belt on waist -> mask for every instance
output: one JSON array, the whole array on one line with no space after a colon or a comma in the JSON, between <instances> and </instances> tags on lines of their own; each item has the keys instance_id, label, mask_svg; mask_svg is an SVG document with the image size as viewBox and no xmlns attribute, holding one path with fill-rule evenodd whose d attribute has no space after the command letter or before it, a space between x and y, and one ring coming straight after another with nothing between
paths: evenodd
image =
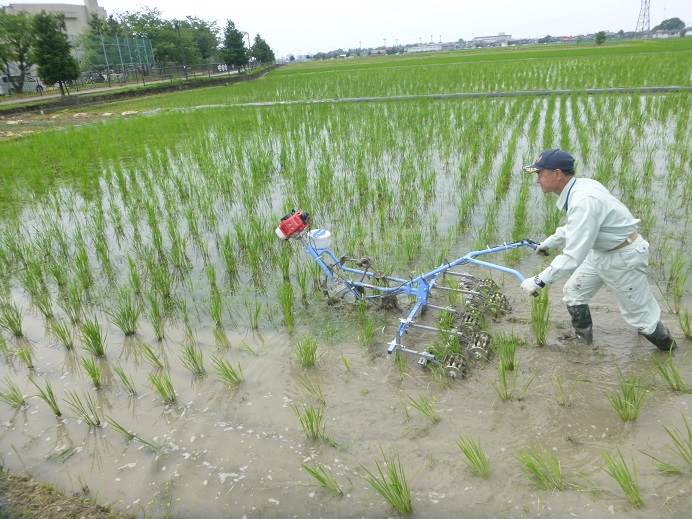
<instances>
[{"instance_id":1,"label":"belt on waist","mask_svg":"<svg viewBox=\"0 0 692 519\"><path fill-rule=\"evenodd\" d=\"M634 242L639 236L639 235L636 231L628 235L626 239L621 243L607 252L610 252L615 251L624 247Z\"/></svg>"}]
</instances>

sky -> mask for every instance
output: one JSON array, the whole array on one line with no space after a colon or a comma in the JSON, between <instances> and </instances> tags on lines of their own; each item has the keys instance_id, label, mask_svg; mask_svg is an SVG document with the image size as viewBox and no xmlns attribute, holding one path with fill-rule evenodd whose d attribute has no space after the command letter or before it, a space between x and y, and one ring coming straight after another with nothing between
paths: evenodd
<instances>
[{"instance_id":1,"label":"sky","mask_svg":"<svg viewBox=\"0 0 692 519\"><path fill-rule=\"evenodd\" d=\"M492 35L503 32L515 38L585 34L605 30L635 30L641 0L397 0L393 1L371 0L353 0L342 2L323 0L253 0L241 2L225 2L218 0L98 0L109 14L137 10L145 6L159 8L164 18L170 19L190 16L217 21L221 28L229 17L240 30L249 32L252 38L259 32L274 50L277 57L306 54L343 48L374 47L386 44L466 40L479 36ZM688 26L692 25L692 0L651 0L650 15L652 27L664 19L679 16ZM83 3L79 0L41 0L45 3ZM0 4L15 3L33 3L26 0L0 0Z\"/></svg>"}]
</instances>

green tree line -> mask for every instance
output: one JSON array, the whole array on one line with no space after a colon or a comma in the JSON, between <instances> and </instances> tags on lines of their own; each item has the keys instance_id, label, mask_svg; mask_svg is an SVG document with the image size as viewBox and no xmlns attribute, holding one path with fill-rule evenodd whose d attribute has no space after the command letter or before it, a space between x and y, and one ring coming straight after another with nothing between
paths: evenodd
<instances>
[{"instance_id":1,"label":"green tree line","mask_svg":"<svg viewBox=\"0 0 692 519\"><path fill-rule=\"evenodd\" d=\"M138 11L117 13L105 19L92 16L87 30L80 38L79 45L85 57L82 65L85 70L92 67L102 48L101 38L142 36L149 39L156 63L174 63L185 65L222 62L234 68L241 69L250 63L265 64L275 61L274 52L264 39L257 33L252 44L245 37L246 33L237 28L231 19L221 31L215 22L189 16L182 20L168 20L163 18L159 10L152 8L144 8ZM36 15L26 13L8 14L0 10L0 72L5 73L14 91L21 91L33 65L37 65L40 77L47 84L58 84L63 92L64 84L79 77L79 67L72 55L72 47L65 33L65 25L63 16L43 13Z\"/></svg>"}]
</instances>

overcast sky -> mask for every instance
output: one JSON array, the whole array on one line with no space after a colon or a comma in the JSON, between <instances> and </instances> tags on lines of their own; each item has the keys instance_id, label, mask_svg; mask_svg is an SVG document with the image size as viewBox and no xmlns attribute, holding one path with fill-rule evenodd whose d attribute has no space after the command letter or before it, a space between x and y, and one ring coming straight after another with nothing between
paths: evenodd
<instances>
[{"instance_id":1,"label":"overcast sky","mask_svg":"<svg viewBox=\"0 0 692 519\"><path fill-rule=\"evenodd\" d=\"M214 0L98 0L109 14L149 6L158 8L165 18L183 18L188 15L218 21L221 28L230 17L239 29L254 35L259 32L279 56L294 54L307 54L339 48L373 47L382 45L385 37L388 45L432 41L453 41L504 32L518 38L591 33L600 30L635 30L640 7L640 0L404 0L385 1L377 0L354 0L339 2L324 0L252 0L233 2ZM664 19L676 16L692 26L692 0L651 0L651 27ZM25 0L0 0L0 4L15 3L32 3ZM54 3L83 3L79 0L62 0Z\"/></svg>"}]
</instances>

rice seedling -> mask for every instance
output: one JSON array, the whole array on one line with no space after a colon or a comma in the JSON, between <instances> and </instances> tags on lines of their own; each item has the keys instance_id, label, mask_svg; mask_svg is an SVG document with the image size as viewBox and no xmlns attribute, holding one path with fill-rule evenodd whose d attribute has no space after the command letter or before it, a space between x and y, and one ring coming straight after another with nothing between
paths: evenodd
<instances>
[{"instance_id":1,"label":"rice seedling","mask_svg":"<svg viewBox=\"0 0 692 519\"><path fill-rule=\"evenodd\" d=\"M659 376L663 382L671 391L685 393L692 393L692 388L683 379L678 368L673 361L672 355L668 354L664 360L656 359L655 362L655 366Z\"/></svg>"},{"instance_id":2,"label":"rice seedling","mask_svg":"<svg viewBox=\"0 0 692 519\"><path fill-rule=\"evenodd\" d=\"M32 304L36 307L46 320L50 320L54 318L54 314L52 301L49 292L46 290L40 290L32 295Z\"/></svg>"},{"instance_id":3,"label":"rice seedling","mask_svg":"<svg viewBox=\"0 0 692 519\"><path fill-rule=\"evenodd\" d=\"M573 402L573 398L572 383L566 384L562 376L556 375L552 380L553 385L555 392L555 396L557 404L562 407L570 407Z\"/></svg>"},{"instance_id":4,"label":"rice seedling","mask_svg":"<svg viewBox=\"0 0 692 519\"><path fill-rule=\"evenodd\" d=\"M243 379L242 369L238 363L235 367L229 362L219 357L213 357L212 361L218 377L225 385L232 389L234 389L242 383Z\"/></svg>"},{"instance_id":5,"label":"rice seedling","mask_svg":"<svg viewBox=\"0 0 692 519\"><path fill-rule=\"evenodd\" d=\"M348 373L349 372L351 371L351 367L349 359L344 355L342 353L341 358L342 364Z\"/></svg>"},{"instance_id":6,"label":"rice seedling","mask_svg":"<svg viewBox=\"0 0 692 519\"><path fill-rule=\"evenodd\" d=\"M296 359L303 368L307 368L315 366L317 358L318 343L314 337L307 335L298 340L295 347L294 354Z\"/></svg>"},{"instance_id":7,"label":"rice seedling","mask_svg":"<svg viewBox=\"0 0 692 519\"><path fill-rule=\"evenodd\" d=\"M33 358L33 354L30 345L26 344L22 344L15 352L15 356L20 359L21 362L26 365L28 369L34 369Z\"/></svg>"},{"instance_id":8,"label":"rice seedling","mask_svg":"<svg viewBox=\"0 0 692 519\"><path fill-rule=\"evenodd\" d=\"M678 314L678 319L680 327L683 332L684 336L688 339L692 339L692 319L690 319L690 312L686 309L682 310L682 308Z\"/></svg>"},{"instance_id":9,"label":"rice seedling","mask_svg":"<svg viewBox=\"0 0 692 519\"><path fill-rule=\"evenodd\" d=\"M160 396L164 403L168 405L175 404L177 400L176 394L171 381L170 376L167 372L162 372L158 373L152 373L149 375L149 379L152 386Z\"/></svg>"},{"instance_id":10,"label":"rice seedling","mask_svg":"<svg viewBox=\"0 0 692 519\"><path fill-rule=\"evenodd\" d=\"M49 461L59 463L64 463L73 456L79 452L79 447L69 447L50 454L45 458Z\"/></svg>"},{"instance_id":11,"label":"rice seedling","mask_svg":"<svg viewBox=\"0 0 692 519\"><path fill-rule=\"evenodd\" d=\"M143 342L139 344L143 358L155 369L163 369L164 365L160 358L148 345Z\"/></svg>"},{"instance_id":12,"label":"rice seedling","mask_svg":"<svg viewBox=\"0 0 692 519\"><path fill-rule=\"evenodd\" d=\"M539 488L547 490L555 490L559 491L567 489L569 484L563 472L559 459L555 453L541 448L531 448L521 450L516 453L516 457L534 482Z\"/></svg>"},{"instance_id":13,"label":"rice seedling","mask_svg":"<svg viewBox=\"0 0 692 519\"><path fill-rule=\"evenodd\" d=\"M641 507L643 503L636 475L636 465L628 466L621 453L618 448L616 457L606 453L604 455L605 465L604 469L618 484L623 491L626 497L631 504L637 508Z\"/></svg>"},{"instance_id":14,"label":"rice seedling","mask_svg":"<svg viewBox=\"0 0 692 519\"><path fill-rule=\"evenodd\" d=\"M84 402L76 392L67 390L66 393L67 396L65 400L69 407L74 411L78 418L82 420L91 428L100 427L102 422L98 409L98 407L93 397L88 393L84 395Z\"/></svg>"},{"instance_id":15,"label":"rice seedling","mask_svg":"<svg viewBox=\"0 0 692 519\"><path fill-rule=\"evenodd\" d=\"M96 390L100 390L102 385L101 380L101 370L97 363L93 359L88 357L81 358L81 364L84 369L87 373L91 380Z\"/></svg>"},{"instance_id":16,"label":"rice seedling","mask_svg":"<svg viewBox=\"0 0 692 519\"><path fill-rule=\"evenodd\" d=\"M127 442L129 442L135 439L136 435L132 432L127 429L113 418L109 416L106 416L106 421L115 431L119 433L124 437Z\"/></svg>"},{"instance_id":17,"label":"rice seedling","mask_svg":"<svg viewBox=\"0 0 692 519\"><path fill-rule=\"evenodd\" d=\"M148 304L148 317L152 326L157 341L162 341L165 336L165 329L164 331L165 320L164 309L161 301L156 293L150 293L146 296Z\"/></svg>"},{"instance_id":18,"label":"rice seedling","mask_svg":"<svg viewBox=\"0 0 692 519\"><path fill-rule=\"evenodd\" d=\"M498 334L494 339L494 344L498 357L500 363L506 371L514 371L517 365L515 357L516 348L519 343L519 339L513 335Z\"/></svg>"},{"instance_id":19,"label":"rice seedling","mask_svg":"<svg viewBox=\"0 0 692 519\"><path fill-rule=\"evenodd\" d=\"M294 404L293 409L307 438L314 441L321 440L329 440L325 433L325 423L324 406L314 406L311 404L303 404L302 409L295 405Z\"/></svg>"},{"instance_id":20,"label":"rice seedling","mask_svg":"<svg viewBox=\"0 0 692 519\"><path fill-rule=\"evenodd\" d=\"M133 297L129 291L125 290L120 290L118 294L115 306L109 313L112 323L122 331L125 336L131 336L136 334L142 310L139 301Z\"/></svg>"},{"instance_id":21,"label":"rice seedling","mask_svg":"<svg viewBox=\"0 0 692 519\"><path fill-rule=\"evenodd\" d=\"M44 389L35 381L32 379L31 381L39 392L38 396L48 405L56 417L62 416L62 413L59 407L51 385L49 382L46 382L46 388Z\"/></svg>"},{"instance_id":22,"label":"rice seedling","mask_svg":"<svg viewBox=\"0 0 692 519\"><path fill-rule=\"evenodd\" d=\"M309 395L318 403L323 406L326 405L326 400L324 394L320 385L312 380L306 376L298 377L298 381L305 391Z\"/></svg>"},{"instance_id":23,"label":"rice seedling","mask_svg":"<svg viewBox=\"0 0 692 519\"><path fill-rule=\"evenodd\" d=\"M220 292L217 287L213 285L210 291L210 315L214 324L217 328L221 328L223 326L222 319L223 308L222 305L222 300Z\"/></svg>"},{"instance_id":24,"label":"rice seedling","mask_svg":"<svg viewBox=\"0 0 692 519\"><path fill-rule=\"evenodd\" d=\"M191 371L194 376L199 377L204 376L206 372L203 363L203 356L202 351L197 348L192 344L185 345L182 350L181 361L184 366Z\"/></svg>"},{"instance_id":25,"label":"rice seedling","mask_svg":"<svg viewBox=\"0 0 692 519\"><path fill-rule=\"evenodd\" d=\"M459 448L466 458L465 460L468 466L473 473L481 477L488 477L490 474L490 461L486 453L481 446L480 439L474 440L471 438L460 436L457 442Z\"/></svg>"},{"instance_id":26,"label":"rice seedling","mask_svg":"<svg viewBox=\"0 0 692 519\"><path fill-rule=\"evenodd\" d=\"M0 329L4 329L17 338L23 337L22 320L22 310L13 302L4 300L6 301L0 301Z\"/></svg>"},{"instance_id":27,"label":"rice seedling","mask_svg":"<svg viewBox=\"0 0 692 519\"><path fill-rule=\"evenodd\" d=\"M134 383L132 379L124 370L121 366L117 365L113 369L118 377L122 386L127 392L131 396L136 396L137 392Z\"/></svg>"},{"instance_id":28,"label":"rice seedling","mask_svg":"<svg viewBox=\"0 0 692 519\"><path fill-rule=\"evenodd\" d=\"M692 428L688 422L686 417L683 413L684 429L682 431L664 426L665 430L672 442L672 447L668 447L683 463L687 470L692 470ZM664 473L682 473L682 469L678 466L671 463L665 462L649 454L645 453L657 463L658 470Z\"/></svg>"},{"instance_id":29,"label":"rice seedling","mask_svg":"<svg viewBox=\"0 0 692 519\"><path fill-rule=\"evenodd\" d=\"M10 353L9 347L4 337L0 333L0 352L3 356L8 357Z\"/></svg>"},{"instance_id":30,"label":"rice seedling","mask_svg":"<svg viewBox=\"0 0 692 519\"><path fill-rule=\"evenodd\" d=\"M246 306L247 310L249 319L250 327L253 330L258 330L259 328L260 317L262 309L262 304L259 300L255 300L253 306L250 306L247 302L245 306Z\"/></svg>"},{"instance_id":31,"label":"rice seedling","mask_svg":"<svg viewBox=\"0 0 692 519\"><path fill-rule=\"evenodd\" d=\"M66 350L71 351L74 349L74 340L71 327L70 328L69 324L61 320L62 321L55 321L51 323L51 330L55 337L57 338L59 342Z\"/></svg>"},{"instance_id":32,"label":"rice seedling","mask_svg":"<svg viewBox=\"0 0 692 519\"><path fill-rule=\"evenodd\" d=\"M433 424L438 423L441 419L437 411L434 406L431 398L427 396L423 395L416 399L409 395L408 398L410 405L411 405L422 414L428 418Z\"/></svg>"},{"instance_id":33,"label":"rice seedling","mask_svg":"<svg viewBox=\"0 0 692 519\"><path fill-rule=\"evenodd\" d=\"M342 496L343 492L330 470L323 465L317 464L313 467L312 467L304 463L302 465L303 469L317 481L319 485L336 495Z\"/></svg>"},{"instance_id":34,"label":"rice seedling","mask_svg":"<svg viewBox=\"0 0 692 519\"><path fill-rule=\"evenodd\" d=\"M378 462L376 462L377 473L371 472L367 468L362 467L365 473L364 478L369 485L383 497L395 510L401 514L410 514L412 511L411 494L402 465L397 454L393 454L388 456L383 453L384 460L382 465Z\"/></svg>"},{"instance_id":35,"label":"rice seedling","mask_svg":"<svg viewBox=\"0 0 692 519\"><path fill-rule=\"evenodd\" d=\"M0 391L0 400L13 408L18 409L22 407L26 404L26 400L19 387L18 387L9 377L5 377L5 388Z\"/></svg>"},{"instance_id":36,"label":"rice seedling","mask_svg":"<svg viewBox=\"0 0 692 519\"><path fill-rule=\"evenodd\" d=\"M105 337L100 326L96 320L86 320L80 327L83 349L91 353L96 357L105 357Z\"/></svg>"},{"instance_id":37,"label":"rice seedling","mask_svg":"<svg viewBox=\"0 0 692 519\"><path fill-rule=\"evenodd\" d=\"M538 296L532 299L531 314L531 325L536 341L539 346L545 346L548 332L550 328L550 315L549 294L548 290L541 290Z\"/></svg>"},{"instance_id":38,"label":"rice seedling","mask_svg":"<svg viewBox=\"0 0 692 519\"><path fill-rule=\"evenodd\" d=\"M613 392L608 395L609 400L622 421L635 421L638 417L643 402L646 396L646 390L636 378L632 378L624 377L619 371L618 375L620 392Z\"/></svg>"},{"instance_id":39,"label":"rice seedling","mask_svg":"<svg viewBox=\"0 0 692 519\"><path fill-rule=\"evenodd\" d=\"M294 298L293 288L290 282L283 282L279 290L279 299L283 313L284 322L289 331L292 332L294 328L294 316L293 312Z\"/></svg>"}]
</instances>

